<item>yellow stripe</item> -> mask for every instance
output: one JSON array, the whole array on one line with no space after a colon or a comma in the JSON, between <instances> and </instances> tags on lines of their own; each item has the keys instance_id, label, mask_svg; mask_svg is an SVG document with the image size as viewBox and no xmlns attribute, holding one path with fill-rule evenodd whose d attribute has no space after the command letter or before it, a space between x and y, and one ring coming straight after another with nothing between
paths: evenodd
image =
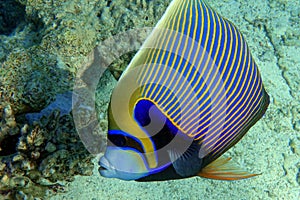
<instances>
[{"instance_id":1,"label":"yellow stripe","mask_svg":"<svg viewBox=\"0 0 300 200\"><path fill-rule=\"evenodd\" d=\"M218 15L217 17L218 23L220 28L220 32L218 40L218 45L217 50L212 60L213 60L213 63L216 63L217 56L219 55L219 51L220 49L219 45L222 38L222 27L219 20ZM211 86L213 83L213 81L209 84L207 88L212 88L212 89L213 90L209 93L212 94L214 94L216 90L219 86L219 84L221 80L221 78L218 78L218 80L216 86L214 87L213 88ZM211 102L207 107L210 107L211 104L215 103L215 99L219 97L219 96L216 95L212 100L212 97L211 97L204 101L203 103L206 103L210 98ZM216 80L217 78L216 76L220 73L218 72L220 71L216 70L212 79L213 80ZM190 120L189 124L190 123L194 120L198 118L197 116L188 120ZM193 125L188 129L186 129L187 133L192 132L191 129ZM194 134L190 133L189 136L194 137L198 132ZM217 68L218 69L220 69L221 63L222 62L219 62ZM215 34L216 26L216 25L215 25L214 30L214 36L216 33ZM225 51L223 48L223 54L224 56ZM195 124L199 122L199 120L196 120L198 121L193 124ZM205 115L209 114L208 111ZM214 42L213 41L212 46L214 45ZM218 94L221 92L220 90ZM215 18L214 21L216 21ZM210 68L213 69L213 67ZM215 39L213 39L214 40L215 42ZM200 97L199 99L201 99ZM197 109L196 107L195 109ZM211 52L210 53L211 55Z\"/></svg>"},{"instance_id":2,"label":"yellow stripe","mask_svg":"<svg viewBox=\"0 0 300 200\"><path fill-rule=\"evenodd\" d=\"M198 99L203 99L205 94L209 94L208 98L200 105L200 108L203 104L207 103L207 101L212 99L212 94L215 92L210 93L208 89L212 88L213 80L210 81L210 82L203 93ZM188 123L184 125L184 128L189 134L187 134L191 137L194 137L197 133L198 132L194 133L195 132L191 130L192 126L188 125L190 124L194 121L192 120L198 119L199 113L198 114L198 115L191 119L188 119L189 121ZM207 62L206 60L205 68L208 68L208 64L209 64L213 48L215 42L215 38L214 38L216 34L216 23L214 23L214 27L213 38L212 40L210 52L209 51ZM194 109L194 112L190 115L192 116L197 112L200 110L198 108L197 110L198 104L194 104L188 109L190 110ZM206 77L205 78L204 83L206 83L208 79L208 77L210 77L214 68L214 66L209 66L210 69ZM214 78L217 76L218 72L218 71L219 70L215 71L213 76ZM213 60L213 65L215 65L216 61L216 57L214 57ZM188 120L186 119L182 121L183 125L185 121L187 121ZM213 91L215 91L217 87L215 87L214 86ZM200 121L198 120L194 123L198 123ZM214 16L213 14L213 21L215 21ZM186 127L190 126L189 127L191 128L185 128ZM217 54L214 55L217 56ZM189 112L188 110L187 113ZM195 134L192 134L193 133Z\"/></svg>"},{"instance_id":3,"label":"yellow stripe","mask_svg":"<svg viewBox=\"0 0 300 200\"><path fill-rule=\"evenodd\" d=\"M251 115L257 106L260 106L261 98L258 104L253 108L253 103L254 105L257 101L258 97L257 95L255 99L253 102L254 94L248 102L248 106L251 101L251 107L250 105L249 109L244 109L249 111L246 112L248 113L240 113L238 117L242 114L245 116L237 122L235 126L231 127L227 132L229 132L238 125L240 125L237 127L245 126L245 123L240 123L241 121L245 121L249 119ZM234 132L230 134L225 134L213 143L211 146L214 146L218 141L223 140L226 138L230 137ZM263 88L256 87L254 93L259 89L260 93L262 89ZM212 151L220 146L221 143L216 146L212 148ZM229 126L235 122L237 121L233 121L227 126ZM257 74L255 77L255 82L257 78ZM251 110L251 114L250 115L248 114ZM249 95L251 92L249 92L248 95L249 97ZM261 81L259 78L259 82ZM251 91L252 91L253 87L252 87ZM231 117L232 118L234 115L231 116ZM245 100L244 104L246 102ZM252 108L254 109L251 109Z\"/></svg>"},{"instance_id":4,"label":"yellow stripe","mask_svg":"<svg viewBox=\"0 0 300 200\"><path fill-rule=\"evenodd\" d=\"M155 61L150 63L154 63L156 66L159 56L160 52L163 51L163 54L160 59L161 59L159 64L160 66L165 55L166 51L162 50L163 49L162 46L164 45L168 46L168 41L169 43L172 34L168 34L168 31L164 31L164 35L168 35L167 40L164 39L160 46L159 51L155 59L154 60ZM146 81L146 83L149 83L150 78L153 79L156 77L152 77L152 74L154 70L156 67L152 67L150 74L148 72L148 77ZM149 97L148 94L151 87L147 87L145 93L145 95ZM173 40L171 49L173 49L175 42L175 40ZM181 19L183 11L181 10L180 14L179 19ZM177 26L181 25L180 24L180 20L177 20ZM175 23L173 23L172 26L172 30L174 29ZM167 44L164 44L165 41L167 41ZM177 14L173 16L173 17L178 15ZM152 57L151 61L153 61L153 59ZM180 4L179 7L181 7ZM165 36L164 38L166 38ZM169 56L170 58L170 55Z\"/></svg>"},{"instance_id":5,"label":"yellow stripe","mask_svg":"<svg viewBox=\"0 0 300 200\"><path fill-rule=\"evenodd\" d=\"M234 110L234 109L241 101L244 97L246 93L247 95L247 99L249 98L250 92L246 92L244 91L248 91L248 90L250 83L251 82L247 82L247 87L245 90L241 90L239 92L234 98L227 106L228 107L229 107L235 102L236 98L240 98L239 100L232 109ZM211 141L216 139L222 132L222 131L213 137L214 138L207 137L203 139L203 142L209 143ZM219 121L218 123L211 127L211 129L213 129L217 126L224 121L218 119L221 115L217 116L219 117L213 118L214 120L212 123L211 121L212 125L214 121ZM235 116L235 115L241 108L246 102L247 101L244 101L241 107L233 113L229 113L231 114L231 116L228 120L228 121L232 119L231 118ZM220 126L220 127L210 134L208 135L213 135L223 126ZM246 62L246 59L244 59L244 62L242 68L243 68L243 72L242 73L243 75ZM249 77L248 76L248 75L250 67L247 67L246 77ZM242 86L243 88L246 81L246 78L243 80ZM198 132L201 132L207 128L207 126L205 127L204 127ZM241 93L241 92L242 91L244 92L241 98L239 94ZM252 77L254 70L252 67L251 76ZM233 93L232 92L228 98L229 99L232 97ZM239 81L240 83L241 76L239 77ZM223 115L226 110L225 110L222 113ZM223 117L226 118L228 114L227 115ZM216 114L219 110L219 109L216 112ZM236 86L237 88L237 85ZM207 140L209 141L206 141Z\"/></svg>"},{"instance_id":6,"label":"yellow stripe","mask_svg":"<svg viewBox=\"0 0 300 200\"><path fill-rule=\"evenodd\" d=\"M246 118L247 117L243 117L247 119L245 120L250 120L251 122L251 118L249 117L253 116L258 113L259 112L259 108L255 113L254 112L255 110L255 109L261 105L262 97L253 109L249 109L247 113L246 113L243 115L248 117ZM231 141L235 139L237 137L234 137L228 141L225 141L225 138L221 143L214 147L213 147L212 151L219 147L220 145L225 146ZM244 123L242 124L241 124L237 127L235 126L231 128L228 132L232 130L233 128L237 129L241 127L241 126L248 127L244 125L246 124ZM225 135L227 139L228 138L234 133L230 134L226 134L228 135L224 134L222 137L223 139ZM255 101L252 102L252 106L255 102L257 102L258 97L257 95ZM262 88L259 88L260 92L262 91ZM219 151L215 152L213 153L215 154ZM238 136L237 133L236 136ZM221 150L220 148L219 152ZM224 144L222 143L225 142ZM257 87L256 89L258 89ZM250 115L249 113L250 111ZM254 113L254 115L252 114Z\"/></svg>"},{"instance_id":7,"label":"yellow stripe","mask_svg":"<svg viewBox=\"0 0 300 200\"><path fill-rule=\"evenodd\" d=\"M195 26L193 34L195 36L191 39L195 40L197 30L198 30L198 12L198 8L199 7L195 6L196 11L195 14ZM190 58L192 51L194 48L194 44L196 43L197 45L197 50L195 54L196 55L200 54L199 53L200 47L201 47L200 43L194 42L193 45L193 46L189 52L188 58ZM193 63L192 61L191 66L193 66L195 66L195 63L197 56L194 56ZM184 93L186 92L187 88L187 86L185 89L181 94L178 99L181 99ZM190 68L188 72L186 77L189 77L191 73L192 69L192 67L190 67ZM184 68L185 69L187 68L188 62L186 62ZM201 36L203 33L203 25L201 28ZM183 86L183 85L181 85L179 89L180 92ZM204 19L202 17L202 24ZM203 9L202 11L202 16L203 14ZM191 60L189 59L188 59L186 60ZM171 114L172 116L172 113Z\"/></svg>"},{"instance_id":8,"label":"yellow stripe","mask_svg":"<svg viewBox=\"0 0 300 200\"><path fill-rule=\"evenodd\" d=\"M163 96L164 98L164 95L166 91L160 96L160 98L156 101L158 102L160 101ZM191 23L189 23L190 25L188 29L188 35L190 35ZM192 5L188 7L190 7L190 13L192 13L192 8L193 6ZM192 15L190 15L189 22L193 21L192 20ZM184 53L187 47L187 41L186 44L184 48L185 50L183 51ZM161 92L161 88L157 94L154 99L156 99L157 95ZM167 85L166 84L167 78L163 84L163 85ZM195 27L194 32L195 35L197 29ZM189 55L190 55L192 51L191 51L192 49L192 47L189 53ZM186 41L187 40L190 38L186 37ZM198 13L196 13L196 18L198 15ZM175 63L176 58L174 61L174 65ZM166 76L169 77L169 74ZM182 88L182 85L181 86ZM180 92L180 89L179 90Z\"/></svg>"},{"instance_id":9,"label":"yellow stripe","mask_svg":"<svg viewBox=\"0 0 300 200\"><path fill-rule=\"evenodd\" d=\"M253 90L253 87L252 87L250 92L247 92L247 96L246 99L249 99L249 97ZM221 126L217 129L211 134L209 135L214 135L215 133L219 131L219 129L224 128ZM223 130L221 131L220 132L220 133L214 137L215 138L210 139L210 141L215 140L217 136L218 137L222 132L223 134ZM251 74L251 78L253 76L254 72L254 68L252 68ZM245 91L249 91L248 89L250 85L250 82L248 82L247 90ZM255 75L254 79L255 83L258 77ZM241 98L239 102L241 101L246 93L244 93L242 98ZM229 120L233 117L236 112L232 115L231 114L231 118ZM214 144L218 142L220 140L217 140ZM206 138L202 141L200 142L204 142ZM246 101L242 104L244 105ZM212 130L214 127L216 126L212 127ZM248 104L246 105L249 105L249 101ZM205 142L208 143L210 142Z\"/></svg>"},{"instance_id":10,"label":"yellow stripe","mask_svg":"<svg viewBox=\"0 0 300 200\"><path fill-rule=\"evenodd\" d=\"M184 35L185 34L181 34L180 37L180 39L177 45L176 51L175 55L178 55L178 52L182 43L182 39ZM166 89L157 101L158 102L162 99L160 98L165 98L165 101L171 94L170 92L166 98L165 96L167 91ZM183 24L185 24L186 24L186 21L187 9L184 9L184 18ZM173 76L171 80L171 82L170 80L167 87L168 89L173 82L174 82L175 76ZM172 69L176 69L175 64L176 59L174 59L171 66ZM169 63L171 55L171 54L169 51L168 57L166 61L166 63ZM173 41L171 49L172 50L174 46L175 40L176 42L177 34L175 38ZM183 25L182 30L179 30L179 32L180 33L182 32L183 33L185 29L185 26ZM168 77L169 77L171 70L169 70ZM176 92L177 91L172 90L175 92L175 95L173 96L176 96ZM178 31L178 30L175 30L173 26L172 29L173 30ZM177 29L179 29L179 25L178 23ZM183 5L184 8L188 7L184 5ZM164 83L165 85L167 80L167 78ZM182 62L182 57L180 61ZM181 19L181 16L178 18ZM177 21L180 22L180 20Z\"/></svg>"},{"instance_id":11,"label":"yellow stripe","mask_svg":"<svg viewBox=\"0 0 300 200\"><path fill-rule=\"evenodd\" d=\"M207 48L208 41L209 37L209 31L206 36L206 37L203 49L206 50ZM207 30L210 30L210 21L209 14L207 15L208 25ZM199 67L202 62L203 62L204 54L205 56L204 52L201 56L199 63ZM164 104L166 100L167 100L169 96L167 97L166 97L162 103L163 104ZM200 80L201 79L198 79L196 84L194 85L198 85L198 84ZM200 76L201 77L202 77L204 72L203 70ZM191 91L192 92L191 90L187 96L190 95ZM195 78L194 76L196 76L196 74L194 74L193 79L194 78ZM203 15L202 20L204 17ZM202 36L201 34L200 39ZM185 107L188 106L187 104ZM194 89L193 87L192 91ZM166 107L168 105L167 103ZM201 8L202 10L202 5ZM184 111L184 108L183 109Z\"/></svg>"},{"instance_id":12,"label":"yellow stripe","mask_svg":"<svg viewBox=\"0 0 300 200\"><path fill-rule=\"evenodd\" d=\"M190 100L194 100L195 96L196 98L197 96L203 87L203 85L196 93L196 95ZM232 47L232 39L231 42L230 47L228 55L232 54L231 53ZM229 57L227 57L226 65L227 65L229 61ZM200 78L198 78L198 80L196 84L194 85L198 85L200 80ZM199 115L202 115L203 113L203 111L201 111L200 110ZM225 66L222 73L222 76L225 72ZM231 39L232 37L232 32L230 28L229 31L230 29ZM191 91L190 92L187 96L184 101L185 101L188 96L190 95ZM192 109L190 107L189 110L185 113L190 113L188 112ZM203 75L203 73L201 73L200 77L204 76ZM182 109L185 110L187 106L186 106ZM205 50L206 49L206 45L203 49ZM201 64L202 63L202 59L199 63ZM186 115L181 116L183 117ZM204 55L203 53L202 57ZM226 42L227 44L227 39ZM201 105L203 105L202 103ZM201 107L200 105L199 107Z\"/></svg>"},{"instance_id":13,"label":"yellow stripe","mask_svg":"<svg viewBox=\"0 0 300 200\"><path fill-rule=\"evenodd\" d=\"M208 35L207 35L205 44L204 45L205 50L206 48L208 39ZM200 41L203 34L203 26L201 26L201 32ZM200 63L201 63L203 59L203 55L204 56L202 53L200 60L199 64ZM165 98L163 102L161 104L163 105L168 98L169 97ZM202 17L202 23L203 21L202 25L204 22L204 17ZM201 10L202 14L203 14L202 6L201 8L200 6ZM196 74L193 75L196 76Z\"/></svg>"},{"instance_id":14,"label":"yellow stripe","mask_svg":"<svg viewBox=\"0 0 300 200\"><path fill-rule=\"evenodd\" d=\"M181 43L183 36L183 34L181 34L181 37L180 42L177 46L176 50L175 59L173 60L171 68L173 69L177 68L175 66L176 56L178 53L182 43ZM184 32L185 28L187 12L187 8L186 10L185 8L184 19L183 25L182 30L183 28L182 32ZM168 62L169 64L170 58L172 54L171 52L168 52L168 57L166 61L167 64ZM161 91L163 87L160 87L159 91L158 91L153 99L157 99L156 98ZM153 97L152 96L154 92L157 89L157 85L152 91L149 97ZM184 43L185 44L184 51L185 53L187 46L187 38ZM163 83L162 85L165 86L168 79L166 78ZM162 73L160 76L158 83L159 81L159 84L163 76L161 75L165 73ZM180 66L183 59L181 56L179 67ZM173 46L176 40L176 37L174 40L173 38L173 42L172 46ZM167 77L169 77L171 70L169 70ZM168 84L173 83L173 79L175 78L173 75L172 81ZM187 29L190 29L191 23L189 23L189 28ZM165 95L161 95L160 98L161 98ZM193 15L190 15L190 19L192 16ZM164 59L161 59L161 63L162 61ZM188 31L188 35L190 34ZM165 93L167 90L164 91L164 92ZM188 7L186 6L185 6L183 7ZM165 50L164 53L166 52ZM171 33L170 35L172 35ZM190 7L191 9L191 6Z\"/></svg>"},{"instance_id":15,"label":"yellow stripe","mask_svg":"<svg viewBox=\"0 0 300 200\"><path fill-rule=\"evenodd\" d=\"M225 91L222 95L222 97L220 93L224 90L219 90L215 97L212 101L207 107L210 107L213 101L215 103L215 107L218 107L218 110L213 113L217 113L218 113L221 108L222 110L225 105L226 107L226 104L222 103L224 104L220 105L222 99L226 98L226 94ZM222 54L219 62L218 69L220 69L220 67L223 61L226 50L227 49L223 48ZM224 24L224 33L228 32L227 31L227 28L225 23L223 19L219 17L218 18L218 22L220 18L221 19L223 24ZM227 45L227 37L225 34L224 43L223 47ZM223 71L221 72L220 77L224 77L224 73L226 68L224 67ZM207 112L203 115L203 118L206 118L208 114L210 114L211 113ZM215 85L220 85L222 78L219 78L217 84ZM218 97L220 97L218 101L216 103L215 100ZM207 120L201 124L201 126L207 122ZM207 127L204 127L202 130L198 131L199 133L202 132L203 129ZM220 49L220 45L218 45L218 49ZM224 87L222 83L222 88L224 89ZM214 90L217 88L214 88L213 92L215 92ZM220 32L220 36L222 33L223 32ZM223 111L220 115L224 113ZM217 43L220 44L220 41ZM200 113L203 114L203 111ZM220 117L219 115L218 119ZM212 114L214 115L216 114Z\"/></svg>"},{"instance_id":16,"label":"yellow stripe","mask_svg":"<svg viewBox=\"0 0 300 200\"><path fill-rule=\"evenodd\" d=\"M230 36L231 40L233 37L232 32L232 30L230 26L231 25L226 22L220 17L223 23L225 28L225 32L224 33L228 32L227 31L227 29L226 25L228 25L229 27ZM223 66L228 66L228 61L229 63L230 56L227 56L231 54L232 50L232 40L231 41L229 47L229 53L228 53L226 58L225 65ZM228 67L224 67L221 73L221 77L224 77L224 74L227 68ZM218 101L218 104L217 104L219 108L216 112L217 114L221 108L222 110L224 105L219 106L220 101L219 103ZM203 111L199 113L204 116L202 117L204 118L210 113L206 113L205 115L203 115L204 109ZM227 51L223 51L222 59L219 60L222 62L223 62L224 57L224 53ZM226 46L227 44L227 36L225 38L225 43L226 45L223 46ZM200 137L196 139L201 139L201 138L206 135L203 135ZM217 96L218 96L221 91L222 90L220 90ZM203 129L202 128L199 132L203 131ZM220 113L222 114L225 112ZM222 79L218 80L221 81L221 80ZM226 91L225 94L226 96ZM202 127L202 124L201 125Z\"/></svg>"},{"instance_id":17,"label":"yellow stripe","mask_svg":"<svg viewBox=\"0 0 300 200\"><path fill-rule=\"evenodd\" d=\"M141 75L143 75L141 83L149 83L149 80L155 67L151 66L152 63L153 65L154 56L155 54L156 56L156 60L154 63L155 65L157 62L158 56L159 56L161 51L164 44L165 39L168 32L166 31L162 31L166 28L165 25L166 24L165 20L162 20L161 24L158 24L156 27L160 34L159 45L157 45L153 46L158 48L149 49L152 53L151 57L149 58L147 58L147 62L145 63L149 66L147 66L147 70L140 74ZM174 14L170 12L170 14L165 17L169 17L170 21L169 19L168 27L172 24L174 27L174 16L177 16L181 8L180 4L179 4L175 2L174 7L175 8L171 10L176 10L176 14L175 12ZM147 86L143 87L142 94L144 94L147 87L145 87ZM170 34L169 37L170 39ZM154 40L157 41L159 40ZM147 76L147 80L146 78Z\"/></svg>"},{"instance_id":18,"label":"yellow stripe","mask_svg":"<svg viewBox=\"0 0 300 200\"><path fill-rule=\"evenodd\" d=\"M239 111L240 111L242 106L247 102L246 109L245 108L243 112L241 112L239 116L243 114L246 110L254 110L250 108L253 107L253 104L257 103L259 96L259 95L254 97L256 97L254 101L252 101L252 100L254 96L254 95L253 95L250 101L245 101L239 109L239 110L236 111L235 114ZM262 89L262 87L260 87L261 79L259 79L258 85L259 86L255 87L255 91L254 94L255 94L258 88L259 88L259 93L261 93ZM243 120L242 119L246 119L244 118L249 115L245 114L243 115L245 116L240 120L239 121L239 122ZM229 125L233 124L236 120L233 120ZM252 85L251 92L254 87ZM256 108L258 104L259 106L259 103L255 106ZM230 119L234 117L232 116L231 116ZM261 102L261 99L258 101ZM233 128L236 126L231 127ZM251 102L251 107L250 105ZM249 93L251 93L250 91Z\"/></svg>"},{"instance_id":19,"label":"yellow stripe","mask_svg":"<svg viewBox=\"0 0 300 200\"><path fill-rule=\"evenodd\" d=\"M199 39L199 43L197 43L197 49L195 55L198 55L201 48L201 40L203 33L204 26L201 26L201 29ZM198 30L198 23L199 25L198 18L199 18L198 13L198 8L196 5L196 10L195 15L196 13L195 21L194 36L196 35L196 31ZM194 56L191 66L187 74L187 77L189 77L193 68L193 66L195 66L196 61L198 57L196 56ZM186 92L188 88L187 86L181 94L178 99L182 99L183 96ZM200 9L201 11L201 16L202 16L204 15L203 10L201 5ZM183 101L184 102L185 102L187 97L189 96L192 91L191 90ZM201 18L201 24L204 24L204 17ZM181 114L179 111L178 114L173 118L175 119ZM196 73L194 73L191 80L194 80ZM197 70L200 66L199 63L196 67ZM179 90L181 91L182 87L184 85L182 85ZM194 90L195 86L194 87L193 85L192 90ZM176 112L174 112L169 115L171 115Z\"/></svg>"},{"instance_id":20,"label":"yellow stripe","mask_svg":"<svg viewBox=\"0 0 300 200\"><path fill-rule=\"evenodd\" d=\"M241 72L237 82L239 83L241 81L242 75L244 72L245 67L246 59L244 59L244 63L243 64L240 68L242 68L242 72ZM204 124L208 121L210 121L212 117L213 119L213 120L210 124L217 120L214 116L221 108L219 108L216 113L215 111L205 122L202 123ZM233 102L238 98L240 93L242 92L246 93L244 91L240 90L237 95L235 95L234 99L226 106L229 107L230 107ZM227 99L231 99L231 98L235 92L238 86L238 84L236 84L233 90L227 98ZM229 87L230 88L232 87L232 83L235 82L235 78L239 69L237 68L234 74L234 78L231 81L231 83ZM240 64L242 56L242 52L239 52L240 55L238 59L238 65L236 66L240 66ZM207 128L208 124L207 126L202 128L198 133L202 131L203 129ZM241 48L243 48L243 46L241 42L240 44ZM193 127L197 122L190 126ZM197 129L202 126L199 126L195 129ZM239 41L242 42L242 39L242 38L240 38L241 40ZM207 112L206 115L209 113L211 112ZM235 107L238 105L236 104L234 107ZM186 130L189 131L190 131L190 129ZM245 83L245 78L244 81ZM219 122L221 122L220 120Z\"/></svg>"},{"instance_id":21,"label":"yellow stripe","mask_svg":"<svg viewBox=\"0 0 300 200\"><path fill-rule=\"evenodd\" d=\"M166 29L163 27L169 27L170 25L174 20L174 16L176 16L181 9L180 4L179 6L177 2L176 1L172 7L171 5L170 11L167 13L165 13L164 19L161 20L156 26L154 30L155 31L159 30L160 35L159 37L160 41L157 40L159 39L154 39L155 42L161 45L159 46L162 47L163 45L163 44L162 40L166 38L164 37L162 37L162 33L166 34L167 33L161 30ZM149 61L152 61L154 55L157 50L158 49L162 49L155 44L152 49L147 49L145 50L150 52L152 56L147 58L145 63L147 64L152 63ZM148 66L143 68L147 70L147 72L143 71L142 70L139 76L143 78L139 78L139 82L141 83L141 80L144 80L146 76L147 74L148 76L148 68L149 68ZM157 49L155 48L156 46L157 48Z\"/></svg>"},{"instance_id":22,"label":"yellow stripe","mask_svg":"<svg viewBox=\"0 0 300 200\"><path fill-rule=\"evenodd\" d=\"M190 38L188 37L190 34L192 23L192 15L190 14L188 31L186 36L185 37L184 50L181 52L180 57L181 55L180 60L178 65L180 69L186 52L188 43ZM179 74L180 78L177 79L175 85L172 86L175 92L175 96L174 94L173 97L165 107L164 105L165 109L180 93L181 89L175 89L176 88L184 73L186 69L188 62L185 61L185 65L183 68L181 73ZM194 45L193 43L191 48L190 46L188 57L190 56L194 47ZM163 95L161 95L158 101L158 102L163 98L166 91L165 91ZM189 6L190 10L190 13L192 13L192 10L193 4ZM174 78L175 80L175 76L173 76L172 81L168 84L174 84L173 81ZM174 105L167 110L170 111L171 111L173 107L176 104L172 104ZM178 111L179 107L178 108L174 109L173 113L174 112ZM184 81L187 82L187 77L184 77ZM175 58L173 61L173 65L175 64L176 60ZM178 50L176 52L176 56L179 55ZM169 94L167 98L166 96L166 100L171 95ZM180 88L184 85L185 84L181 84ZM186 22L184 18L184 20L184 25ZM168 112L170 116L171 116L170 112ZM184 32L184 31L185 30L181 31ZM195 28L194 31L196 30ZM179 48L179 45L178 46Z\"/></svg>"},{"instance_id":23,"label":"yellow stripe","mask_svg":"<svg viewBox=\"0 0 300 200\"><path fill-rule=\"evenodd\" d=\"M220 35L218 43L218 52L220 48L220 42L222 37L221 37L223 33L222 28L220 21L221 18L223 25L224 23L224 33L228 32L227 31L227 28L225 23L224 20L217 15L217 17L221 31L220 29ZM218 67L216 68L220 69L221 64L224 58L224 57L226 50L225 48L222 48L222 54L220 58ZM227 45L227 35L224 35L224 45L222 46L226 47ZM224 75L225 70L224 69L220 75L220 77L223 77ZM222 91L221 89L217 94L215 98L219 96ZM195 64L196 58L195 56L192 66L196 65ZM219 79L217 83L217 85L219 85L222 79ZM182 113L178 113L174 118L175 119ZM186 88L184 92L181 94L184 94L186 92L187 88ZM221 100L219 100L216 105L219 105L220 101ZM199 113L202 115L203 113L203 111ZM205 116L209 113L206 113L204 117L207 117ZM215 56L217 56L218 53L217 52ZM214 92L216 88L214 88L213 90ZM198 50L197 52L196 56L198 54ZM182 97L181 95L180 99ZM223 98L222 96L221 98ZM200 48L200 45L199 46ZM195 77L195 74L194 75Z\"/></svg>"},{"instance_id":24,"label":"yellow stripe","mask_svg":"<svg viewBox=\"0 0 300 200\"><path fill-rule=\"evenodd\" d=\"M225 67L223 68L227 68L229 67L230 69L226 78L224 82L225 86L231 74L233 69L234 69L234 64L236 60L236 57L238 49L238 43L236 43L234 55L234 57L230 66ZM202 113L206 111L206 109L203 110L193 119L198 118L199 118L200 122L203 118L203 117ZM233 28L235 34L235 38L232 38L231 36L231 43L230 48L232 45L232 40L237 38L236 35L237 35L236 30L237 29ZM183 129L187 129L185 128L193 121L191 120L186 124L184 125ZM230 86L226 89L225 93L228 94L228 91L231 89ZM205 102L201 103L199 107L201 107L208 101L203 101ZM195 107L193 106L191 106L187 112L185 113L187 113ZM236 76L236 73L235 73L233 78L232 79L234 80ZM202 99L203 98L203 94L202 96L198 99ZM194 111L191 115L195 114L196 111ZM202 90L200 89L196 95ZM229 52L228 55L231 55L231 52ZM185 120L181 123L185 123L186 119ZM231 29L230 27L230 31L231 33ZM202 117L198 117L202 115ZM228 58L229 60L229 57Z\"/></svg>"},{"instance_id":25,"label":"yellow stripe","mask_svg":"<svg viewBox=\"0 0 300 200\"><path fill-rule=\"evenodd\" d=\"M212 41L211 45L210 43L211 48L208 55L210 56L208 56L210 59L212 52L215 41L216 29L216 23L214 23L213 34ZM207 68L208 65L210 60L206 60L206 63L204 68ZM179 99L182 98L182 97L184 93L182 91L180 96ZM210 76L211 72L213 68L211 68L208 74L210 74L207 76ZM170 112L171 117L175 112L177 110L175 110L171 113ZM172 110L172 109L175 105L174 103L169 109ZM186 62L184 69L185 69L187 65L190 62ZM213 19L214 22L215 20L214 15L212 15ZM215 58L218 53L216 53L214 59L215 62ZM210 86L212 83L211 81ZM193 66L189 67L192 68L192 67ZM192 103L188 104L191 105L191 104ZM190 53L192 52L191 50ZM195 106L194 104L193 106ZM197 109L196 111L198 111ZM220 40L220 37L219 38Z\"/></svg>"}]
</instances>

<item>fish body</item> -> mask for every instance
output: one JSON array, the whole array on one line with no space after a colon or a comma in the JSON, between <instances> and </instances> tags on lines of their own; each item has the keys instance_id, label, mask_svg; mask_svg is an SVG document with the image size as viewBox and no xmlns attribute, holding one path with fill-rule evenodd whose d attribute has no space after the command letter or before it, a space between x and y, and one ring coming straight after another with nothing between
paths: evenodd
<instances>
[{"instance_id":1,"label":"fish body","mask_svg":"<svg viewBox=\"0 0 300 200\"><path fill-rule=\"evenodd\" d=\"M173 0L163 16L121 76L112 94L108 114L109 123L108 134L108 144L105 154L100 160L100 172L101 176L118 178L126 180L151 181L175 179L197 176L226 180L235 180L250 177L256 175L234 168L228 161L220 156L240 140L245 134L264 114L269 104L269 97L263 86L261 77L244 38L234 25L219 15L203 1L197 0Z\"/></svg>"}]
</instances>

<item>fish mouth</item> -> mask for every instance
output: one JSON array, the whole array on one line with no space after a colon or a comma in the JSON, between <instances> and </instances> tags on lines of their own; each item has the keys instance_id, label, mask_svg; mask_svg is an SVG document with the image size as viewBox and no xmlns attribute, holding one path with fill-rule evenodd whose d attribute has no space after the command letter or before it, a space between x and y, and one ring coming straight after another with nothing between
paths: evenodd
<instances>
[{"instance_id":1,"label":"fish mouth","mask_svg":"<svg viewBox=\"0 0 300 200\"><path fill-rule=\"evenodd\" d=\"M97 169L100 171L107 170L107 168L103 166L99 165L101 166Z\"/></svg>"},{"instance_id":2,"label":"fish mouth","mask_svg":"<svg viewBox=\"0 0 300 200\"><path fill-rule=\"evenodd\" d=\"M109 162L104 156L102 157L101 157L99 162L99 166L98 170L100 171L104 171L109 170L110 166L109 168L110 164Z\"/></svg>"}]
</instances>

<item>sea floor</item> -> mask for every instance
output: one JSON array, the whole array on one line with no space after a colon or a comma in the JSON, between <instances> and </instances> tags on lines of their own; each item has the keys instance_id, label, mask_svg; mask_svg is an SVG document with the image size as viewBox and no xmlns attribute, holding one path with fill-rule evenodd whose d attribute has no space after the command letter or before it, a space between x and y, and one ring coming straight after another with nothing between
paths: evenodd
<instances>
[{"instance_id":1,"label":"sea floor","mask_svg":"<svg viewBox=\"0 0 300 200\"><path fill-rule=\"evenodd\" d=\"M253 173L261 173L261 175L246 180L234 181L221 181L205 179L197 177L181 180L158 182L130 182L101 177L97 171L97 159L95 159L95 167L93 176L85 177L79 176L66 187L66 192L51 197L52 200L69 199L107 200L112 199L182 199L204 199L208 200L223 199L265 199L280 199L293 200L300 199L300 55L300 2L296 0L291 1L275 0L250 1L230 0L208 0L207 2L222 15L234 23L244 35L261 73L265 87L270 97L270 105L265 115L244 137L240 142L227 152L225 156L231 157L235 163Z\"/></svg>"}]
</instances>

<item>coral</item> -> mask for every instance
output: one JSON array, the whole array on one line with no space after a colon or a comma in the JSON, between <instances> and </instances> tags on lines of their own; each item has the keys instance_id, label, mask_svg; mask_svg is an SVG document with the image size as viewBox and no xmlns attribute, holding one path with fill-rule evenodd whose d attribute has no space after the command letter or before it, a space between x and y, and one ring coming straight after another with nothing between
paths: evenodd
<instances>
[{"instance_id":1,"label":"coral","mask_svg":"<svg viewBox=\"0 0 300 200\"><path fill-rule=\"evenodd\" d=\"M42 116L49 116L54 109L59 109L60 111L60 116L65 115L71 112L72 106L72 92L69 91L65 92L66 93L56 95L56 100L54 101L45 108L38 113L27 113L25 116L30 125L31 124L35 121L39 121Z\"/></svg>"},{"instance_id":2,"label":"coral","mask_svg":"<svg viewBox=\"0 0 300 200\"><path fill-rule=\"evenodd\" d=\"M37 48L31 48L27 51L23 49L18 51L12 52L7 56L7 60L2 64L0 72L0 98L3 106L10 104L16 114L31 111L38 111L48 105L57 93L67 90L70 86L70 75L69 71L57 69L57 62L50 54L44 59L36 55L39 54L43 54L46 52L38 52Z\"/></svg>"},{"instance_id":3,"label":"coral","mask_svg":"<svg viewBox=\"0 0 300 200\"><path fill-rule=\"evenodd\" d=\"M60 110L53 110L48 117L44 116L32 125L17 123L10 107L10 105L2 109L1 115L0 148L0 197L9 199L42 197L49 192L63 191L63 185L58 184L58 181L72 181L77 174L84 175L91 175L93 167L91 160L93 156L89 154L81 142L75 130L72 115L68 114L60 116ZM19 137L14 137L15 134Z\"/></svg>"},{"instance_id":4,"label":"coral","mask_svg":"<svg viewBox=\"0 0 300 200\"><path fill-rule=\"evenodd\" d=\"M0 131L0 156L5 156L11 153L11 152L15 152L15 148L10 146L10 142L15 142L18 140L19 134L19 129L15 120L11 106L8 106L4 107L0 105Z\"/></svg>"}]
</instances>

